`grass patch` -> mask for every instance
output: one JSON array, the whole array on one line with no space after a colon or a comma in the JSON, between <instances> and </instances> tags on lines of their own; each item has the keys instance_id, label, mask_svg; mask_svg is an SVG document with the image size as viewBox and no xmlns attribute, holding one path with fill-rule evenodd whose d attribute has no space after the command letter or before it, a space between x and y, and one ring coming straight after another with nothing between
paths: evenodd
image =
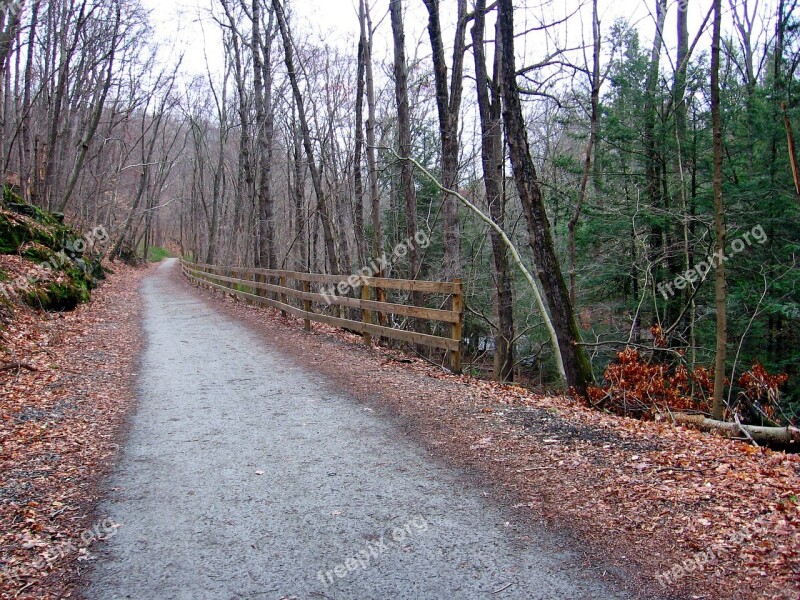
<instances>
[{"instance_id":1,"label":"grass patch","mask_svg":"<svg viewBox=\"0 0 800 600\"><path fill-rule=\"evenodd\" d=\"M155 263L160 262L166 258L170 258L174 255L166 249L162 247L150 247L148 254L148 260Z\"/></svg>"}]
</instances>

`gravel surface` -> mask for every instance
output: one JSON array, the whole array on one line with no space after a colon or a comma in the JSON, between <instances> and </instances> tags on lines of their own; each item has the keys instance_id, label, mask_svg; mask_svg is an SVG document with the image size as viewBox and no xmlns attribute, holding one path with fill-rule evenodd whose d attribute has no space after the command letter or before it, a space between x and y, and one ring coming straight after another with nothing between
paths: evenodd
<instances>
[{"instance_id":1,"label":"gravel surface","mask_svg":"<svg viewBox=\"0 0 800 600\"><path fill-rule=\"evenodd\" d=\"M406 599L475 598L622 598L627 596L581 564L580 557L557 532L533 529L513 519L480 486L470 483L465 473L442 465L392 423L340 392L316 374L279 350L275 339L268 344L238 322L212 308L170 274L177 266L174 260L165 262L144 284L146 348L141 361L137 408L119 461L109 481L110 494L99 510L121 526L103 546L83 594L89 598L186 599L265 598Z\"/></svg>"}]
</instances>

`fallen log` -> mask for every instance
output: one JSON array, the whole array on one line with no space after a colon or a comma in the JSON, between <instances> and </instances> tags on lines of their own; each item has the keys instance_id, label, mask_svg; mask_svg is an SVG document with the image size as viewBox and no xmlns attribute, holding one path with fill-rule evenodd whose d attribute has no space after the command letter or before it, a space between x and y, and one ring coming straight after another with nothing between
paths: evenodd
<instances>
[{"instance_id":1,"label":"fallen log","mask_svg":"<svg viewBox=\"0 0 800 600\"><path fill-rule=\"evenodd\" d=\"M0 371L15 370L20 370L24 369L33 372L38 372L39 369L30 365L26 363L18 362L12 362L10 363L4 363L0 365Z\"/></svg>"},{"instance_id":2,"label":"fallen log","mask_svg":"<svg viewBox=\"0 0 800 600\"><path fill-rule=\"evenodd\" d=\"M683 413L674 413L672 416L676 424L691 426L704 431L716 431L728 437L737 437L743 434L759 444L784 447L800 443L800 429L793 427L771 427L748 425L732 422L720 421L704 417L703 415L690 415Z\"/></svg>"}]
</instances>

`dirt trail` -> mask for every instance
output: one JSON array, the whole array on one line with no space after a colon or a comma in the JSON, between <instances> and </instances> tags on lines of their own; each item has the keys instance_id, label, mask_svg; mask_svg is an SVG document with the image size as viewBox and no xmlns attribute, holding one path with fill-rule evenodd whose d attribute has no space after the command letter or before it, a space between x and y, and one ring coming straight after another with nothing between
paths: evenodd
<instances>
[{"instance_id":1,"label":"dirt trail","mask_svg":"<svg viewBox=\"0 0 800 600\"><path fill-rule=\"evenodd\" d=\"M143 285L147 346L143 354L138 389L139 401L122 454L109 483L109 497L98 511L122 525L103 546L84 593L89 598L186 599L269 598L401 599L480 598L516 599L619 598L627 597L585 567L556 533L533 530L513 519L459 472L442 466L388 422L340 393L238 323L211 308L169 274L178 265L168 260Z\"/></svg>"}]
</instances>

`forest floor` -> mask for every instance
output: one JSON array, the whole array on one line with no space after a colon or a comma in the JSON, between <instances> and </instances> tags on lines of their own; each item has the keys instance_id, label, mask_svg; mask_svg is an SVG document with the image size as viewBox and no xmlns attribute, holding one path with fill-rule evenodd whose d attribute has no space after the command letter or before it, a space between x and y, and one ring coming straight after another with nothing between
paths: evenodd
<instances>
[{"instance_id":1,"label":"forest floor","mask_svg":"<svg viewBox=\"0 0 800 600\"><path fill-rule=\"evenodd\" d=\"M678 598L797 598L800 593L800 457L747 446L665 423L642 422L599 413L569 399L538 396L524 389L451 374L393 348L363 348L359 337L316 324L312 333L302 331L302 322L203 290L192 291L173 268L172 282L243 324L265 344L328 382L333 392L353 398L364 411L385 419L436 459L467 474L476 482L464 490L479 489L520 522L558 532L581 550L583 561L606 570L611 581L634 577L630 590L654 590L642 596ZM96 540L116 536L117 525L96 511L106 476L127 428L141 339L139 282L150 270L119 269L93 296L93 302L72 313L49 315L19 309L3 333L0 380L0 548L0 589L3 598L54 598L76 596L76 583L97 551Z\"/></svg>"}]
</instances>

